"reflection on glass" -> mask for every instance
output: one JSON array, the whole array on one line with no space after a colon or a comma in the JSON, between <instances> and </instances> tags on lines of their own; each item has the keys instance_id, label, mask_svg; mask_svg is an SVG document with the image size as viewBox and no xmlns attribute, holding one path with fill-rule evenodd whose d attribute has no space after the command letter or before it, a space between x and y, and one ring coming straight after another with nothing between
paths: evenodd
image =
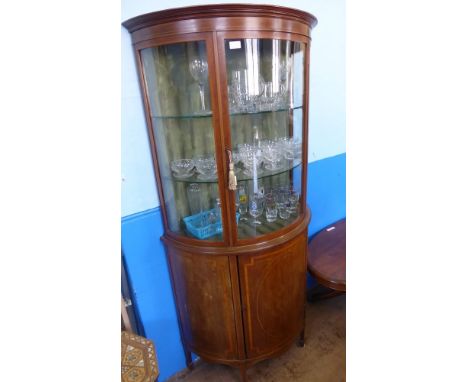
<instances>
[{"instance_id":1,"label":"reflection on glass","mask_svg":"<svg viewBox=\"0 0 468 382\"><path fill-rule=\"evenodd\" d=\"M190 42L165 45L141 50L141 55L154 133L169 229L179 235L205 240L216 241L222 240L222 228L218 185L216 181L217 171L214 156L215 150L211 111L211 98L208 80L209 76L205 41Z\"/></svg>"},{"instance_id":2,"label":"reflection on glass","mask_svg":"<svg viewBox=\"0 0 468 382\"><path fill-rule=\"evenodd\" d=\"M302 155L304 71L304 44L287 40L267 39L234 39L225 41L226 61L230 115L231 140L238 184L248 196L248 212L254 219L240 219L237 226L238 239L245 239L270 233L283 228L292 223L301 213L299 207L302 171Z\"/></svg>"}]
</instances>

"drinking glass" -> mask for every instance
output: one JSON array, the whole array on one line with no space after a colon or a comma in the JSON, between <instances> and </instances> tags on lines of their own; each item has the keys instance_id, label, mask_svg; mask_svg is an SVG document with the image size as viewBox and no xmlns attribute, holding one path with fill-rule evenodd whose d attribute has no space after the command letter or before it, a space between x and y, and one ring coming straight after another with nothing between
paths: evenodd
<instances>
[{"instance_id":1,"label":"drinking glass","mask_svg":"<svg viewBox=\"0 0 468 382\"><path fill-rule=\"evenodd\" d=\"M241 152L242 161L244 165L244 169L243 173L247 176L252 177L256 173L258 177L262 172L261 167L263 159L261 150L257 148L252 147L249 149Z\"/></svg>"},{"instance_id":2,"label":"drinking glass","mask_svg":"<svg viewBox=\"0 0 468 382\"><path fill-rule=\"evenodd\" d=\"M239 107L239 111L244 112L255 112L258 110L259 102L265 87L265 83L262 77L259 73L254 73L252 70L245 69L241 70L234 70L232 73L232 77L231 84L233 88L233 94L238 95Z\"/></svg>"},{"instance_id":3,"label":"drinking glass","mask_svg":"<svg viewBox=\"0 0 468 382\"><path fill-rule=\"evenodd\" d=\"M247 214L248 210L248 198L246 193L245 188L243 185L239 185L237 189L238 190L237 194L238 198L238 208L240 215L240 221L248 221L248 219L244 216Z\"/></svg>"},{"instance_id":4,"label":"drinking glass","mask_svg":"<svg viewBox=\"0 0 468 382\"><path fill-rule=\"evenodd\" d=\"M267 143L262 149L263 156L265 163L265 168L271 171L280 169L282 167L283 157L281 149L272 143Z\"/></svg>"},{"instance_id":5,"label":"drinking glass","mask_svg":"<svg viewBox=\"0 0 468 382\"><path fill-rule=\"evenodd\" d=\"M297 209L297 205L299 200L299 193L292 189L291 190L288 198L289 202L289 206L288 211L292 214L296 213Z\"/></svg>"},{"instance_id":6,"label":"drinking glass","mask_svg":"<svg viewBox=\"0 0 468 382\"><path fill-rule=\"evenodd\" d=\"M284 220L288 219L290 217L290 213L289 211L286 203L282 203L281 202L277 203L277 207L279 215L280 218Z\"/></svg>"},{"instance_id":7,"label":"drinking glass","mask_svg":"<svg viewBox=\"0 0 468 382\"><path fill-rule=\"evenodd\" d=\"M262 224L257 218L261 216L263 212L264 206L264 198L262 194L258 193L255 193L249 197L249 211L250 215L255 219L251 222L256 225L260 225Z\"/></svg>"},{"instance_id":8,"label":"drinking glass","mask_svg":"<svg viewBox=\"0 0 468 382\"><path fill-rule=\"evenodd\" d=\"M201 195L201 189L199 184L196 183L192 183L188 185L187 190L187 195L190 211L192 216L198 214L202 212ZM200 219L198 226L203 226L204 224L204 219Z\"/></svg>"},{"instance_id":9,"label":"drinking glass","mask_svg":"<svg viewBox=\"0 0 468 382\"><path fill-rule=\"evenodd\" d=\"M286 187L282 187L278 190L277 195L277 201L278 199L277 206L279 215L281 219L285 220L289 218L290 217L289 204L289 191Z\"/></svg>"},{"instance_id":10,"label":"drinking glass","mask_svg":"<svg viewBox=\"0 0 468 382\"><path fill-rule=\"evenodd\" d=\"M189 71L192 76L198 83L200 95L202 111L206 111L205 100L205 94L204 87L208 80L208 65L205 60L196 58L191 61L189 65Z\"/></svg>"},{"instance_id":11,"label":"drinking glass","mask_svg":"<svg viewBox=\"0 0 468 382\"><path fill-rule=\"evenodd\" d=\"M265 195L265 199L266 217L267 221L271 223L272 222L276 221L278 213L276 197L273 193L269 193Z\"/></svg>"}]
</instances>

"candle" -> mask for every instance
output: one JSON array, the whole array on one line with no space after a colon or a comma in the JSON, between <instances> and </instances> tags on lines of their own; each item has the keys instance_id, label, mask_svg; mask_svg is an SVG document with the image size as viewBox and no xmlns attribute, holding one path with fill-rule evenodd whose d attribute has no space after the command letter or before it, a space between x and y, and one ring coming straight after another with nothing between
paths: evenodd
<instances>
[{"instance_id":1,"label":"candle","mask_svg":"<svg viewBox=\"0 0 468 382\"><path fill-rule=\"evenodd\" d=\"M254 194L257 193L258 193L258 189L257 170L257 152L255 152L253 158L253 190Z\"/></svg>"}]
</instances>

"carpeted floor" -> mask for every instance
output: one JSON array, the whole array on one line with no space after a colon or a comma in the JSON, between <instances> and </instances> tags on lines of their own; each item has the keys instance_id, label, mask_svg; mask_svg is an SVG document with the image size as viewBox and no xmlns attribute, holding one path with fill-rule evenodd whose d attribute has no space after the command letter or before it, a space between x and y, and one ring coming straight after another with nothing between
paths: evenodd
<instances>
[{"instance_id":1,"label":"carpeted floor","mask_svg":"<svg viewBox=\"0 0 468 382\"><path fill-rule=\"evenodd\" d=\"M329 299L307 304L306 319L305 347L301 348L294 346L278 358L261 362L248 369L247 373L249 382L283 382L287 381L302 382L340 382L345 381L345 329L346 296L343 295ZM240 378L238 370L227 366L211 364L199 360L196 364L194 371L189 372L185 371L169 379L168 382L239 382Z\"/></svg>"}]
</instances>

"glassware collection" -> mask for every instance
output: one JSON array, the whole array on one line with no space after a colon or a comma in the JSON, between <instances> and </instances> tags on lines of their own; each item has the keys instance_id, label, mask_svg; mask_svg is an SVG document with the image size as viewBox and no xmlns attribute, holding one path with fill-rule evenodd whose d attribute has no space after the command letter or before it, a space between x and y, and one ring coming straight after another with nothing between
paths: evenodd
<instances>
[{"instance_id":1,"label":"glassware collection","mask_svg":"<svg viewBox=\"0 0 468 382\"><path fill-rule=\"evenodd\" d=\"M259 127L265 124L263 112L288 110L293 107L294 66L290 43L274 40L271 44L271 59L267 65L260 65L261 51L268 52L269 44L251 39L246 39L243 44L232 44L238 47L244 45L245 55L245 64L234 65L229 69L228 88L228 96L229 110L231 114L256 114L250 122L238 118L233 125L243 136L240 142L246 141L251 143L241 143L233 147L232 158L238 181L235 200L236 222L250 227L269 226L278 219L285 221L298 214L299 194L290 184L286 185L278 177L274 182L284 185L274 186L268 182L272 188L265 192L264 187L259 185L259 179L268 176L274 176L293 169L302 162L302 142L295 132L286 133L274 124L268 127L266 135L261 137ZM186 188L189 215L183 218L187 231L199 239L205 239L222 233L221 204L220 199L208 189L206 183L216 183L218 177L216 157L211 153L176 159L171 161L170 166L173 178L187 182ZM189 60L189 71L198 86L196 107L199 115L210 113L210 103L206 93L208 89L208 66L206 58L197 58ZM277 137L273 139L262 139L268 137Z\"/></svg>"},{"instance_id":2,"label":"glassware collection","mask_svg":"<svg viewBox=\"0 0 468 382\"><path fill-rule=\"evenodd\" d=\"M280 186L273 188L266 193L261 189L248 195L245 185L239 185L236 192L236 220L238 225L241 222L255 226L262 225L262 217L264 213L266 222L271 223L275 222L278 217L283 220L287 220L293 215L297 215L300 195L292 186ZM188 231L194 236L200 239L205 239L218 234L222 233L222 227L221 204L220 199L216 198L214 208L209 209L205 209L202 202L201 191L200 185L196 183L190 183L187 188L187 194L191 215L183 218ZM245 217L248 213L252 219Z\"/></svg>"},{"instance_id":3,"label":"glassware collection","mask_svg":"<svg viewBox=\"0 0 468 382\"><path fill-rule=\"evenodd\" d=\"M286 63L280 65L274 80L266 82L258 71L245 69L232 71L231 76L231 83L228 87L228 94L230 110L231 113L252 113L266 111L272 111L283 110L291 107L291 95L289 91L288 80L288 67Z\"/></svg>"},{"instance_id":4,"label":"glassware collection","mask_svg":"<svg viewBox=\"0 0 468 382\"><path fill-rule=\"evenodd\" d=\"M262 140L252 144L247 143L239 144L236 150L233 151L233 159L236 173L241 173L249 178L256 178L263 175L264 171L275 172L288 168L290 161L300 160L302 156L302 142L295 138L290 138L284 137L279 139L269 140ZM185 179L196 176L196 179L203 181L212 181L217 179L217 172L216 161L213 155L207 156L198 156L192 159L185 158L173 160L170 165L174 177L178 179Z\"/></svg>"},{"instance_id":5,"label":"glassware collection","mask_svg":"<svg viewBox=\"0 0 468 382\"><path fill-rule=\"evenodd\" d=\"M253 219L250 221L252 225L259 225L263 224L260 219L264 212L267 223L275 222L278 217L283 220L287 220L293 215L297 215L300 195L292 186L279 186L272 189L267 193L259 192L254 192L248 196L243 186L239 186L237 192L237 198L240 202L236 205L238 214L240 215L240 221L248 222L250 220L244 216L248 213Z\"/></svg>"}]
</instances>

